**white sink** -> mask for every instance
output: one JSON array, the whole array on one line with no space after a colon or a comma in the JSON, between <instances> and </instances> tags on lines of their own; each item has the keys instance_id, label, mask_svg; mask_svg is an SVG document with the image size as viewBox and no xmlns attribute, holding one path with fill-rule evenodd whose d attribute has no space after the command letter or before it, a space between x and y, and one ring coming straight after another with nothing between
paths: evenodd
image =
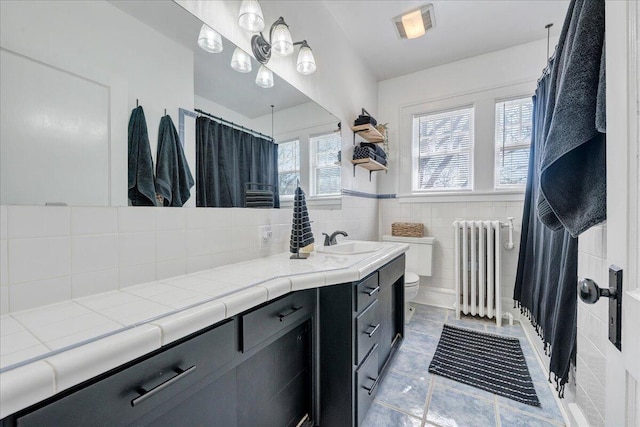
<instances>
[{"instance_id":1,"label":"white sink","mask_svg":"<svg viewBox=\"0 0 640 427\"><path fill-rule=\"evenodd\" d=\"M330 246L322 246L316 247L316 252L322 253L348 255L359 254L373 252L381 249L382 245L378 242L350 241Z\"/></svg>"}]
</instances>

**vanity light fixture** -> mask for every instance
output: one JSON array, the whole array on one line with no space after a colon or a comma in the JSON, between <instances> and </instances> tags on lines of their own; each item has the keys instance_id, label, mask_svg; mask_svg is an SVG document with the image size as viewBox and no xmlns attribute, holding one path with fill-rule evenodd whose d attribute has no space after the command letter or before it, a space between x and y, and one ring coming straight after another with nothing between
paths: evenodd
<instances>
[{"instance_id":1,"label":"vanity light fixture","mask_svg":"<svg viewBox=\"0 0 640 427\"><path fill-rule=\"evenodd\" d=\"M240 7L238 22L239 26L245 30L251 32L260 32L264 29L265 25L261 7L257 0L243 0Z\"/></svg>"},{"instance_id":2,"label":"vanity light fixture","mask_svg":"<svg viewBox=\"0 0 640 427\"><path fill-rule=\"evenodd\" d=\"M257 73L255 83L264 88L270 88L274 86L274 79L272 71L263 65L261 65Z\"/></svg>"},{"instance_id":3,"label":"vanity light fixture","mask_svg":"<svg viewBox=\"0 0 640 427\"><path fill-rule=\"evenodd\" d=\"M420 8L395 17L393 21L399 36L404 39L414 39L423 36L427 31L435 26L434 9L432 4L427 4Z\"/></svg>"},{"instance_id":4,"label":"vanity light fixture","mask_svg":"<svg viewBox=\"0 0 640 427\"><path fill-rule=\"evenodd\" d=\"M223 51L223 45L221 35L217 32L205 24L203 24L200 31L198 38L198 45L204 50L210 53L219 53Z\"/></svg>"},{"instance_id":5,"label":"vanity light fixture","mask_svg":"<svg viewBox=\"0 0 640 427\"><path fill-rule=\"evenodd\" d=\"M316 65L313 53L306 40L294 43L288 26L283 17L281 17L273 23L269 31L269 40L266 39L262 33L253 35L251 41L252 51L255 57L261 64L266 65L270 59L272 52L279 56L290 56L294 51L294 46L300 45L300 49L297 61L297 71L305 75L311 74L316 71Z\"/></svg>"},{"instance_id":6,"label":"vanity light fixture","mask_svg":"<svg viewBox=\"0 0 640 427\"><path fill-rule=\"evenodd\" d=\"M244 51L240 48L236 47L232 56L231 65L232 69L239 72L243 73L247 73L252 71L251 57Z\"/></svg>"}]
</instances>

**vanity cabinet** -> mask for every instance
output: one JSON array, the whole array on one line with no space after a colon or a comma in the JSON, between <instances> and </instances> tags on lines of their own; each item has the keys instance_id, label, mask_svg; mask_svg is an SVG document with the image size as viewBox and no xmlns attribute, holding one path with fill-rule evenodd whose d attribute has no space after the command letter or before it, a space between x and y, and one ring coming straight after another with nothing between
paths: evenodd
<instances>
[{"instance_id":1,"label":"vanity cabinet","mask_svg":"<svg viewBox=\"0 0 640 427\"><path fill-rule=\"evenodd\" d=\"M152 425L156 426L201 425L228 427L239 426L296 426L303 419L312 420L314 392L314 328L317 289L293 293L226 320L88 381L1 421L0 426L89 426Z\"/></svg>"},{"instance_id":2,"label":"vanity cabinet","mask_svg":"<svg viewBox=\"0 0 640 427\"><path fill-rule=\"evenodd\" d=\"M400 346L404 335L404 269L405 259L402 255L358 282L323 287L319 289L320 359L320 426L347 427L360 426L376 394L378 386L396 349Z\"/></svg>"}]
</instances>

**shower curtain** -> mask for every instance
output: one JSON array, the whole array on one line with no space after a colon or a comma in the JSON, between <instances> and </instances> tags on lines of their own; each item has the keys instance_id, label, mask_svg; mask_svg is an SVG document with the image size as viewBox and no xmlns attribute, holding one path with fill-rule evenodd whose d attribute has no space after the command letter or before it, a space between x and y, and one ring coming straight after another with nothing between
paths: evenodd
<instances>
[{"instance_id":1,"label":"shower curtain","mask_svg":"<svg viewBox=\"0 0 640 427\"><path fill-rule=\"evenodd\" d=\"M249 133L217 122L206 117L198 117L196 122L196 204L200 207L245 207L245 183L252 182L272 185L274 190L274 207L279 209L278 180L278 170L277 163L278 159L277 144L267 139L261 138Z\"/></svg>"},{"instance_id":2,"label":"shower curtain","mask_svg":"<svg viewBox=\"0 0 640 427\"><path fill-rule=\"evenodd\" d=\"M604 2L600 0L571 0L556 50L546 69L550 71L541 78L534 96L533 127L517 274L514 293L514 301L529 318L544 342L545 350L550 357L550 378L555 380L557 390L562 397L576 349L578 235L606 218L606 170L604 126L605 121L604 58Z\"/></svg>"}]
</instances>

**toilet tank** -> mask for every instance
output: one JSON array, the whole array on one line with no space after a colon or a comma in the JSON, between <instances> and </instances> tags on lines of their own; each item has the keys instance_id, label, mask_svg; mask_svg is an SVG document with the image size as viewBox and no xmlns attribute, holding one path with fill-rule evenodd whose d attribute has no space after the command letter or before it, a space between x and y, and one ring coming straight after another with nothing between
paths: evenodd
<instances>
[{"instance_id":1,"label":"toilet tank","mask_svg":"<svg viewBox=\"0 0 640 427\"><path fill-rule=\"evenodd\" d=\"M435 241L435 237L423 237L419 238L415 237L403 237L399 236L383 235L382 238L383 241L394 242L409 244L409 249L406 253L406 271L410 271L422 276L432 276L433 251L433 245Z\"/></svg>"}]
</instances>

